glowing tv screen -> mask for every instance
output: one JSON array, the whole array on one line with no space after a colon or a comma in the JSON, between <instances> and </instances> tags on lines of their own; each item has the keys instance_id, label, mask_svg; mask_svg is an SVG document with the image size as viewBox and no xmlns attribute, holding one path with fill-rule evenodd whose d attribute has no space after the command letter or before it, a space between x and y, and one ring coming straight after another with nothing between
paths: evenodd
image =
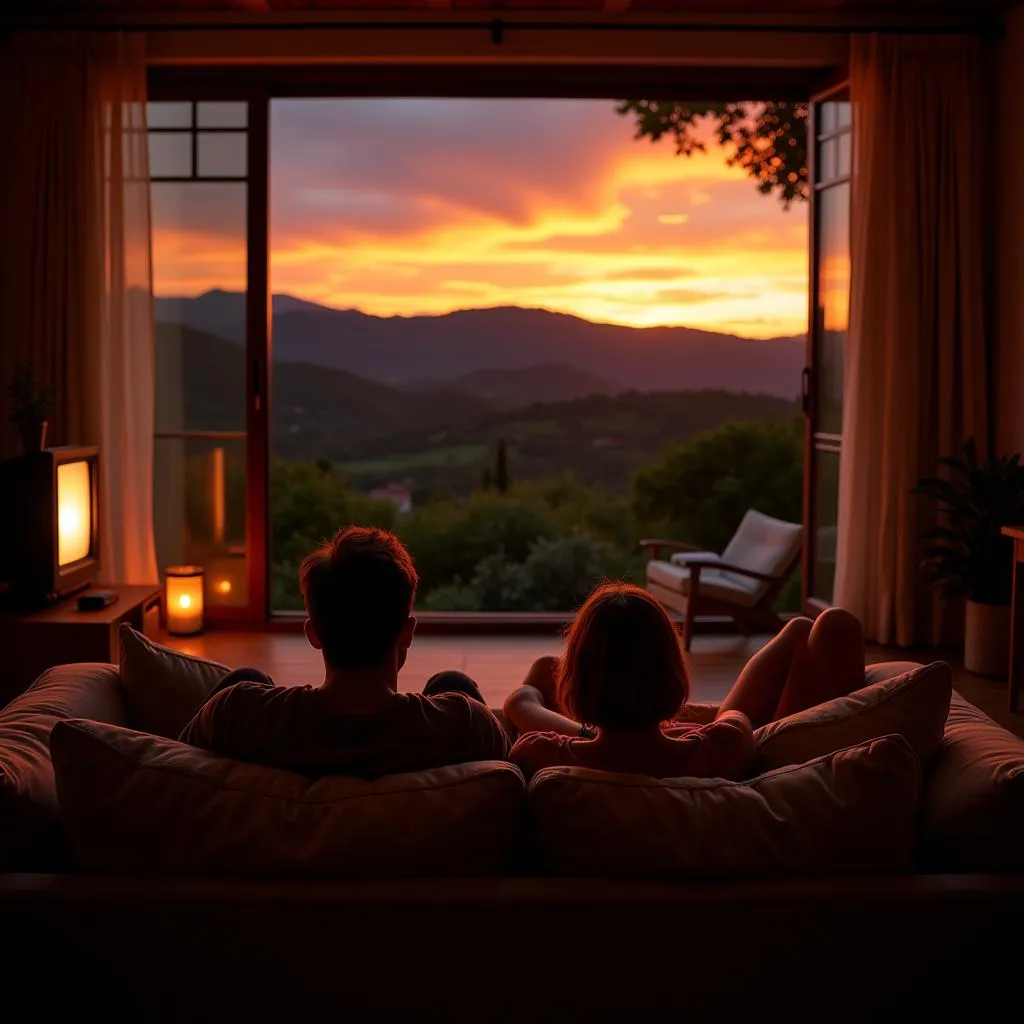
<instances>
[{"instance_id":1,"label":"glowing tv screen","mask_svg":"<svg viewBox=\"0 0 1024 1024\"><path fill-rule=\"evenodd\" d=\"M101 514L98 504L98 453L94 446L58 446L0 461L0 580L7 584L10 602L28 610L48 606L89 586L99 575L98 526Z\"/></svg>"},{"instance_id":2,"label":"glowing tv screen","mask_svg":"<svg viewBox=\"0 0 1024 1024\"><path fill-rule=\"evenodd\" d=\"M92 495L91 466L88 461L73 461L56 466L58 518L58 567L64 567L87 557L90 552L92 533Z\"/></svg>"}]
</instances>

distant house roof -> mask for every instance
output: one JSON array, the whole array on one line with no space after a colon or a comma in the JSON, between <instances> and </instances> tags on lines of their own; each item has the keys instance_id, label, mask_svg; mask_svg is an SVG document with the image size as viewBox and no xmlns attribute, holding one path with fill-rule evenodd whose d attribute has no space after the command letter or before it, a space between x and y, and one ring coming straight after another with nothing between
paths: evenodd
<instances>
[{"instance_id":1,"label":"distant house roof","mask_svg":"<svg viewBox=\"0 0 1024 1024\"><path fill-rule=\"evenodd\" d=\"M369 493L370 498L391 502L400 514L404 514L412 511L412 494L410 489L405 483L391 482L385 485L372 489Z\"/></svg>"},{"instance_id":2,"label":"distant house roof","mask_svg":"<svg viewBox=\"0 0 1024 1024\"><path fill-rule=\"evenodd\" d=\"M401 483L392 482L380 487L375 488L370 491L370 497L382 499L411 499L411 491L409 487Z\"/></svg>"}]
</instances>

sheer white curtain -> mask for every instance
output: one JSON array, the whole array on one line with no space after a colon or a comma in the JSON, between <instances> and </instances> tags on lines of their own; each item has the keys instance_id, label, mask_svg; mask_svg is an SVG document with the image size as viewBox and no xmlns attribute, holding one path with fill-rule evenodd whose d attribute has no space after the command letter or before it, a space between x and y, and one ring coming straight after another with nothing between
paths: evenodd
<instances>
[{"instance_id":1,"label":"sheer white curtain","mask_svg":"<svg viewBox=\"0 0 1024 1024\"><path fill-rule=\"evenodd\" d=\"M880 642L904 645L939 640L941 612L922 576L920 535L932 512L910 493L919 477L936 474L938 456L954 452L971 435L984 447L987 434L987 372L982 257L981 156L985 152L979 40L971 37L854 36L851 49L851 94L854 116L854 157L851 218L851 308L847 352L835 602L861 616L867 634Z\"/></svg>"},{"instance_id":2,"label":"sheer white curtain","mask_svg":"<svg viewBox=\"0 0 1024 1024\"><path fill-rule=\"evenodd\" d=\"M57 391L50 444L97 444L100 451L100 554L104 578L125 584L157 581L152 524L152 468L154 403L154 329L151 284L145 45L143 36L99 33L29 34L7 38L2 55L6 127L0 186L4 225L4 263L0 370L6 381L18 363L28 361ZM0 443L0 453L12 454L14 439L8 430Z\"/></svg>"}]
</instances>

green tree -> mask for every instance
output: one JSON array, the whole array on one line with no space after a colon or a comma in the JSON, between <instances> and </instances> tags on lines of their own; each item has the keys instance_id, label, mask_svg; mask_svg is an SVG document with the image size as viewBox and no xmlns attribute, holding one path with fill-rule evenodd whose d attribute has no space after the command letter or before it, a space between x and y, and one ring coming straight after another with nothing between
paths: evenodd
<instances>
[{"instance_id":1,"label":"green tree","mask_svg":"<svg viewBox=\"0 0 1024 1024\"><path fill-rule=\"evenodd\" d=\"M520 497L515 491L505 496L493 491L478 491L463 501L434 500L400 518L397 524L398 533L413 554L421 582L421 591L425 601L431 590L454 582L471 580L481 560L500 551L510 562L519 563L525 560L532 544L539 538L556 536L560 533L559 525L547 505L531 496Z\"/></svg>"},{"instance_id":2,"label":"green tree","mask_svg":"<svg viewBox=\"0 0 1024 1024\"><path fill-rule=\"evenodd\" d=\"M787 209L794 200L803 201L809 198L807 153L808 104L804 103L768 102L699 103L673 100L640 100L621 101L616 109L621 115L634 115L637 139L645 137L654 143L667 135L675 140L677 154L687 156L706 151L707 146L696 131L701 124L711 122L717 143L728 152L727 163L741 167L756 181L759 192L776 195Z\"/></svg>"},{"instance_id":3,"label":"green tree","mask_svg":"<svg viewBox=\"0 0 1024 1024\"><path fill-rule=\"evenodd\" d=\"M697 434L684 444L668 448L661 463L638 472L634 480L633 508L637 520L646 531L682 539L720 552L735 531L745 512L751 508L788 521L801 521L803 465L801 422L796 418L792 421L730 422L713 431Z\"/></svg>"}]
</instances>

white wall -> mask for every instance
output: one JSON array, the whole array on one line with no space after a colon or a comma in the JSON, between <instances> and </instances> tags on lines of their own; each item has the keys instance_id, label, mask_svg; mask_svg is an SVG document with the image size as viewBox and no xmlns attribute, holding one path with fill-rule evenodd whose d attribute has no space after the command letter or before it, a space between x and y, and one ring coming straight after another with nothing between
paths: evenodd
<instances>
[{"instance_id":1,"label":"white wall","mask_svg":"<svg viewBox=\"0 0 1024 1024\"><path fill-rule=\"evenodd\" d=\"M996 161L994 214L996 227L995 250L995 389L996 444L1002 452L1024 451L1024 125L1024 6L1018 6L1007 18L1004 37L1000 40L996 92L995 140L991 157Z\"/></svg>"}]
</instances>

